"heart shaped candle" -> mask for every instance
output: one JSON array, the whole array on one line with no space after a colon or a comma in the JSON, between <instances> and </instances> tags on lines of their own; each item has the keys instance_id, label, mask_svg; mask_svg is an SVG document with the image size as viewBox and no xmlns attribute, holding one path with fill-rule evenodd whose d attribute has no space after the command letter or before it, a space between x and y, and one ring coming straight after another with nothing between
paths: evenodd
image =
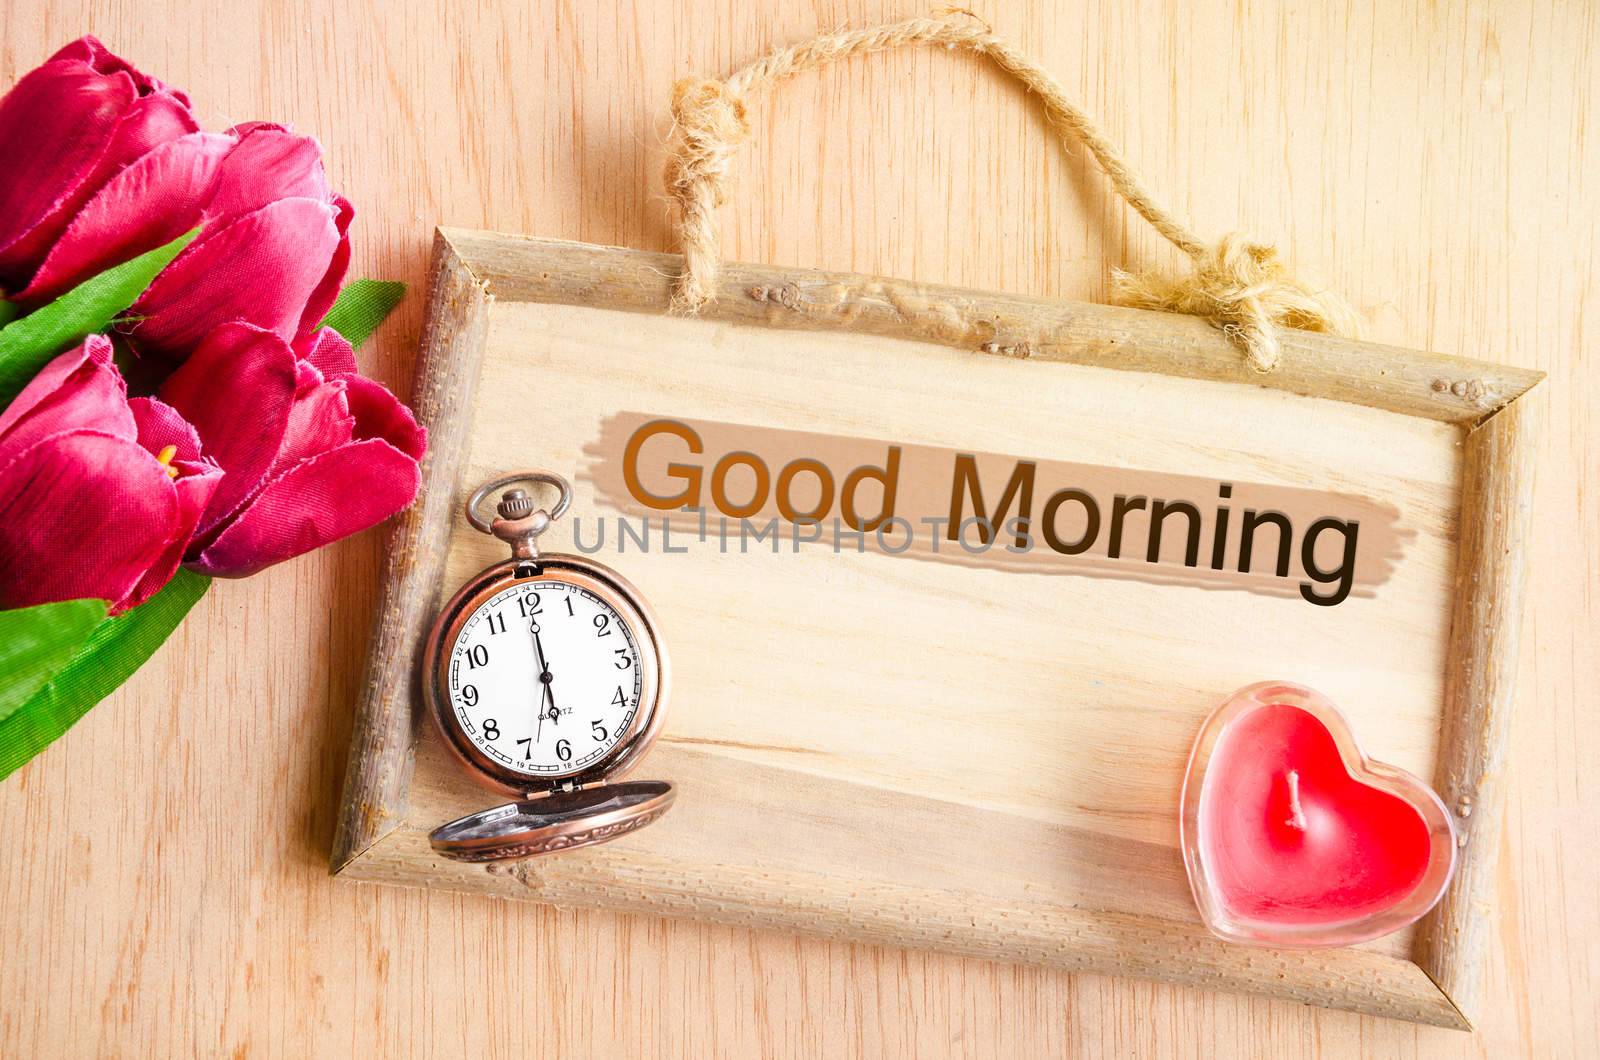
<instances>
[{"instance_id":1,"label":"heart shaped candle","mask_svg":"<svg viewBox=\"0 0 1600 1060\"><path fill-rule=\"evenodd\" d=\"M1209 716L1192 751L1182 797L1182 845L1191 885L1203 919L1212 932L1229 941L1278 946L1335 946L1367 940L1403 927L1426 913L1441 897L1454 869L1455 841L1448 812L1430 787L1404 770L1370 761L1360 750L1345 719L1328 700L1308 687L1269 681L1243 688Z\"/></svg>"}]
</instances>

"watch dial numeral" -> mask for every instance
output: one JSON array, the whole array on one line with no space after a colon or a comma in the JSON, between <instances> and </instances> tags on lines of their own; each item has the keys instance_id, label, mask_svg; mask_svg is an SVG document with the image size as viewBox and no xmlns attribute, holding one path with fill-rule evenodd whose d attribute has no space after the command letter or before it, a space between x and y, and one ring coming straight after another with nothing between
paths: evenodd
<instances>
[{"instance_id":1,"label":"watch dial numeral","mask_svg":"<svg viewBox=\"0 0 1600 1060\"><path fill-rule=\"evenodd\" d=\"M484 721L483 728L484 735L491 740L496 740L500 738L501 733L496 719L491 718Z\"/></svg>"},{"instance_id":2,"label":"watch dial numeral","mask_svg":"<svg viewBox=\"0 0 1600 1060\"><path fill-rule=\"evenodd\" d=\"M529 618L542 612L539 592L530 592L518 598L518 603L522 618Z\"/></svg>"},{"instance_id":3,"label":"watch dial numeral","mask_svg":"<svg viewBox=\"0 0 1600 1060\"><path fill-rule=\"evenodd\" d=\"M626 654L626 648L617 648L615 654L619 657L615 659L615 665L617 669L622 670L629 668L632 664L632 660Z\"/></svg>"},{"instance_id":4,"label":"watch dial numeral","mask_svg":"<svg viewBox=\"0 0 1600 1060\"><path fill-rule=\"evenodd\" d=\"M522 761L530 761L532 757L532 750L533 738L529 737L519 739L515 742L524 749Z\"/></svg>"},{"instance_id":5,"label":"watch dial numeral","mask_svg":"<svg viewBox=\"0 0 1600 1060\"><path fill-rule=\"evenodd\" d=\"M602 612L595 615L592 621L597 631L597 636L601 637L610 635L611 631L609 627L610 617L606 614Z\"/></svg>"},{"instance_id":6,"label":"watch dial numeral","mask_svg":"<svg viewBox=\"0 0 1600 1060\"><path fill-rule=\"evenodd\" d=\"M491 635L505 633L507 628L505 618L503 613L494 613L488 615L486 621L488 630Z\"/></svg>"},{"instance_id":7,"label":"watch dial numeral","mask_svg":"<svg viewBox=\"0 0 1600 1060\"><path fill-rule=\"evenodd\" d=\"M604 724L602 719L595 719L590 722L593 737L596 742L603 743L607 740L609 734Z\"/></svg>"},{"instance_id":8,"label":"watch dial numeral","mask_svg":"<svg viewBox=\"0 0 1600 1060\"><path fill-rule=\"evenodd\" d=\"M487 645L480 644L469 647L465 654L469 665L469 669L476 669L487 665L489 658Z\"/></svg>"},{"instance_id":9,"label":"watch dial numeral","mask_svg":"<svg viewBox=\"0 0 1600 1060\"><path fill-rule=\"evenodd\" d=\"M570 761L572 754L570 743L567 739L562 739L557 741L555 748L557 756L562 762L566 762Z\"/></svg>"},{"instance_id":10,"label":"watch dial numeral","mask_svg":"<svg viewBox=\"0 0 1600 1060\"><path fill-rule=\"evenodd\" d=\"M575 617L575 614L572 601L572 597L570 594L565 597L564 602L566 605L568 611L569 617Z\"/></svg>"},{"instance_id":11,"label":"watch dial numeral","mask_svg":"<svg viewBox=\"0 0 1600 1060\"><path fill-rule=\"evenodd\" d=\"M468 707L473 707L477 705L479 698L479 694L477 688L471 684L467 684L462 686L460 694L463 701Z\"/></svg>"}]
</instances>

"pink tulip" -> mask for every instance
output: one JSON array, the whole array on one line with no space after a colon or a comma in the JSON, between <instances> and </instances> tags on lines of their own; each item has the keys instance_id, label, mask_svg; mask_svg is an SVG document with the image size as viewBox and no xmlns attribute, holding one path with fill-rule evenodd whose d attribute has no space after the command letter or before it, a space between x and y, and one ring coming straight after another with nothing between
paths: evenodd
<instances>
[{"instance_id":1,"label":"pink tulip","mask_svg":"<svg viewBox=\"0 0 1600 1060\"><path fill-rule=\"evenodd\" d=\"M161 588L176 570L200 518L224 474L203 452L194 429L169 405L150 398L127 399L124 381L112 361L112 343L103 336L92 336L81 345L51 361L0 415L0 609L78 598L106 599L113 614L138 604Z\"/></svg>"},{"instance_id":2,"label":"pink tulip","mask_svg":"<svg viewBox=\"0 0 1600 1060\"><path fill-rule=\"evenodd\" d=\"M348 202L329 188L317 142L272 124L251 123L220 134L195 132L162 144L116 174L77 213L18 300L31 305L49 300L86 278L203 225L201 233L155 280L129 312L137 321L126 330L140 352L176 362L218 324L241 319L288 340L316 326L332 305L349 262L348 229L353 213Z\"/></svg>"},{"instance_id":3,"label":"pink tulip","mask_svg":"<svg viewBox=\"0 0 1600 1060\"><path fill-rule=\"evenodd\" d=\"M378 523L411 503L420 483L419 463L427 435L406 407L382 386L357 374L351 346L332 329L320 329L291 344L266 328L231 322L212 330L164 383L159 397L195 426L208 454L226 471L199 522L185 562L191 569L218 576L244 576Z\"/></svg>"},{"instance_id":4,"label":"pink tulip","mask_svg":"<svg viewBox=\"0 0 1600 1060\"><path fill-rule=\"evenodd\" d=\"M4 144L4 163L0 165L0 291L21 289L79 209L116 172L159 146L197 130L187 96L145 75L110 53L92 36L71 43L21 79L0 101L0 144Z\"/></svg>"},{"instance_id":5,"label":"pink tulip","mask_svg":"<svg viewBox=\"0 0 1600 1060\"><path fill-rule=\"evenodd\" d=\"M188 97L149 79L87 37L67 47L21 80L0 102L0 143L7 151L0 173L0 290L31 310L103 271L201 226L201 234L162 272L132 308L129 335L140 352L175 362L219 323L241 319L290 340L316 326L332 305L348 265L351 205L329 187L317 142L270 123L251 122L220 133L201 132L189 112Z\"/></svg>"}]
</instances>

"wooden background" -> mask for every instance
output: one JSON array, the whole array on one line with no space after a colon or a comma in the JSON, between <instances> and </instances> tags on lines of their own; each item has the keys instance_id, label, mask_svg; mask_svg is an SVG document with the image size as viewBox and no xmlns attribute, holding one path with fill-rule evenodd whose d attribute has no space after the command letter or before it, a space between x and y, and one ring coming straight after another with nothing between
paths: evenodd
<instances>
[{"instance_id":1,"label":"wooden background","mask_svg":"<svg viewBox=\"0 0 1600 1060\"><path fill-rule=\"evenodd\" d=\"M1600 1041L1600 741L1593 684L1600 669L1596 285L1597 13L1583 2L1195 4L1089 1L974 6L1043 61L1105 124L1149 182L1208 234L1241 226L1270 237L1361 306L1377 339L1548 370L1552 404L1541 456L1532 592L1490 977L1495 1006L1475 1036L1180 988L742 931L328 881L325 867L383 536L374 533L212 593L152 665L41 758L0 787L0 1053L23 1056L226 1054L657 1055L1592 1055ZM0 6L0 81L9 83L65 40L90 30L146 69L191 91L208 125L269 116L320 136L338 185L357 203L355 273L420 280L435 222L657 248L669 241L657 182L668 85L691 71L717 72L821 28L924 10L908 4L581 0L520 4L197 2L16 2ZM922 50L806 76L755 107L756 141L736 167L741 194L726 212L730 256L1073 298L1103 298L1110 265L1172 261L1172 253L1110 196L1088 158L1059 151L1023 93L972 59ZM362 355L366 368L404 391L421 318L415 295Z\"/></svg>"}]
</instances>

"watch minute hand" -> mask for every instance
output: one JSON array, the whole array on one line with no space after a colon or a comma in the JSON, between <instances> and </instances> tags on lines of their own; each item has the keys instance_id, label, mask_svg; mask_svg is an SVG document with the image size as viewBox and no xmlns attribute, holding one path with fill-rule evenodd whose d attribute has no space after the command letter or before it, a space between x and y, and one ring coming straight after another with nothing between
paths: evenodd
<instances>
[{"instance_id":1,"label":"watch minute hand","mask_svg":"<svg viewBox=\"0 0 1600 1060\"><path fill-rule=\"evenodd\" d=\"M549 672L544 659L541 641L539 637L537 620L535 618L530 624L530 631L533 636L536 654L536 660L540 669L539 679L541 683L541 693L536 711L537 715L536 730L534 741L538 744L542 739L542 724L546 717L545 698L549 693L550 687L548 677Z\"/></svg>"},{"instance_id":2,"label":"watch minute hand","mask_svg":"<svg viewBox=\"0 0 1600 1060\"><path fill-rule=\"evenodd\" d=\"M539 635L536 619L530 626L534 639L537 659L540 669L540 680L543 686L543 695L541 699L540 714L541 729L545 711L543 702L546 697L549 703L548 715L553 722L558 721L558 711L553 697L552 676L542 649L542 641Z\"/></svg>"},{"instance_id":3,"label":"watch minute hand","mask_svg":"<svg viewBox=\"0 0 1600 1060\"><path fill-rule=\"evenodd\" d=\"M537 619L530 624L530 630L533 636L536 652L536 660L540 666L541 673L548 672L548 669L542 649L542 643L539 634Z\"/></svg>"}]
</instances>

